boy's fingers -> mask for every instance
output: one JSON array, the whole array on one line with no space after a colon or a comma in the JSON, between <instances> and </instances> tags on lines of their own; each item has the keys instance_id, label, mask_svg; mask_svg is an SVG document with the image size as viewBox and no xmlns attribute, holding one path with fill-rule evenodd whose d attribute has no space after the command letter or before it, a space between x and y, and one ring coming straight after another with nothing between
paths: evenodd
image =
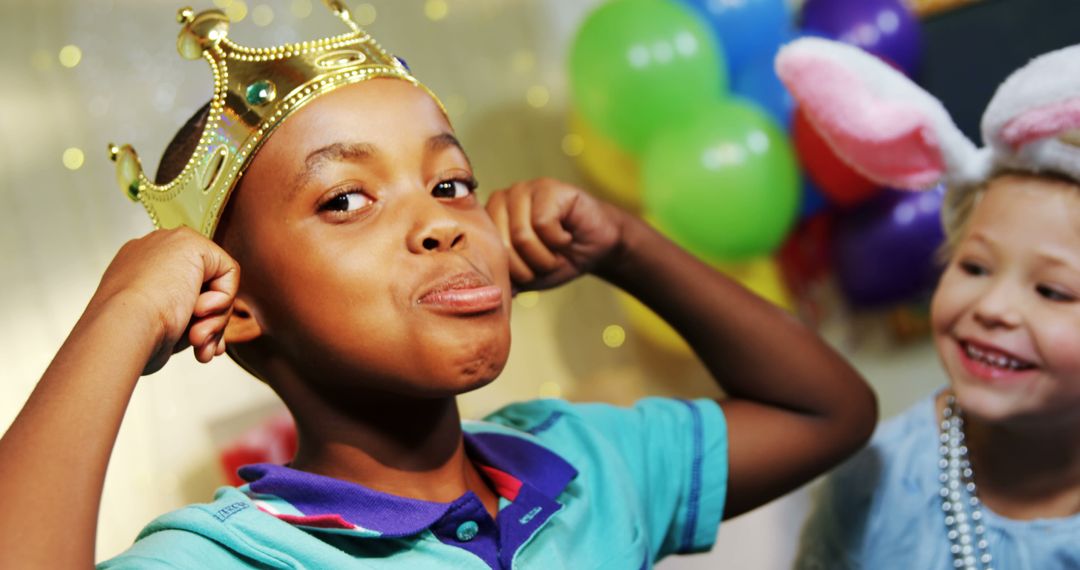
<instances>
[{"instance_id":1,"label":"boy's fingers","mask_svg":"<svg viewBox=\"0 0 1080 570\"><path fill-rule=\"evenodd\" d=\"M236 296L239 285L239 265L222 249L210 241L202 253L204 273L204 288L208 291L216 291L224 293L230 297Z\"/></svg>"},{"instance_id":2,"label":"boy's fingers","mask_svg":"<svg viewBox=\"0 0 1080 570\"><path fill-rule=\"evenodd\" d=\"M535 274L522 259L515 249L510 237L510 230L509 215L506 202L506 191L500 191L492 195L486 207L489 214L498 229L501 238L508 253L510 274L513 281L517 283L529 283L535 279Z\"/></svg>"},{"instance_id":3,"label":"boy's fingers","mask_svg":"<svg viewBox=\"0 0 1080 570\"><path fill-rule=\"evenodd\" d=\"M226 313L200 319L193 323L188 334L188 340L192 346L202 348L212 343L211 349L215 351L217 342L223 333L229 319L231 315L231 311Z\"/></svg>"},{"instance_id":4,"label":"boy's fingers","mask_svg":"<svg viewBox=\"0 0 1080 570\"><path fill-rule=\"evenodd\" d=\"M537 234L549 248L557 250L567 247L573 243L574 235L562 226L562 221L569 209L574 205L572 201L568 206L559 194L552 192L538 192L533 195L532 214L532 225Z\"/></svg>"},{"instance_id":5,"label":"boy's fingers","mask_svg":"<svg viewBox=\"0 0 1080 570\"><path fill-rule=\"evenodd\" d=\"M522 184L511 189L507 201L510 237L514 248L525 262L537 273L548 273L559 267L560 260L544 243L537 234L533 226L533 217L532 208L534 193L531 189Z\"/></svg>"},{"instance_id":6,"label":"boy's fingers","mask_svg":"<svg viewBox=\"0 0 1080 570\"><path fill-rule=\"evenodd\" d=\"M193 316L197 318L202 318L227 311L231 306L233 298L226 293L219 291L205 291L197 298L193 312Z\"/></svg>"},{"instance_id":7,"label":"boy's fingers","mask_svg":"<svg viewBox=\"0 0 1080 570\"><path fill-rule=\"evenodd\" d=\"M197 347L195 351L195 358L201 363L209 363L215 355L217 344L217 339L212 339L212 341Z\"/></svg>"}]
</instances>

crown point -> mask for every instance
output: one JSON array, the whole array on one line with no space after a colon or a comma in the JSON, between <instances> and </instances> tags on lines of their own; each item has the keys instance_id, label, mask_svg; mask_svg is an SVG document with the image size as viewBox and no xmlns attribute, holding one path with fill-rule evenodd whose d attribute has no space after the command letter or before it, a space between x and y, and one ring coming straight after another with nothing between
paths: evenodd
<instances>
[{"instance_id":1,"label":"crown point","mask_svg":"<svg viewBox=\"0 0 1080 570\"><path fill-rule=\"evenodd\" d=\"M218 45L228 34L229 20L223 12L216 10L208 10L192 16L189 20L183 21L184 26L178 37L177 48L182 57L193 60L201 58L204 51Z\"/></svg>"},{"instance_id":2,"label":"crown point","mask_svg":"<svg viewBox=\"0 0 1080 570\"><path fill-rule=\"evenodd\" d=\"M186 24L192 22L194 19L195 14L193 8L189 7L185 7L179 10L177 14L177 22L180 24Z\"/></svg>"},{"instance_id":3,"label":"crown point","mask_svg":"<svg viewBox=\"0 0 1080 570\"><path fill-rule=\"evenodd\" d=\"M118 159L120 152L120 147L112 143L108 144L109 159L114 162Z\"/></svg>"}]
</instances>

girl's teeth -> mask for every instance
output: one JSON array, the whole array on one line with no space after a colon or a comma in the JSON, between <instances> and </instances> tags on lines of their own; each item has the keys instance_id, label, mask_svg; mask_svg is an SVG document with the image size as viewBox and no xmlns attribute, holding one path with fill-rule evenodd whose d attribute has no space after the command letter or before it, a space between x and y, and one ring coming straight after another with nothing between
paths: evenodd
<instances>
[{"instance_id":1,"label":"girl's teeth","mask_svg":"<svg viewBox=\"0 0 1080 570\"><path fill-rule=\"evenodd\" d=\"M990 354L970 344L965 344L965 348L968 356L975 360L995 367L1013 370L1018 370L1031 367L1025 363L1019 361L999 354Z\"/></svg>"}]
</instances>

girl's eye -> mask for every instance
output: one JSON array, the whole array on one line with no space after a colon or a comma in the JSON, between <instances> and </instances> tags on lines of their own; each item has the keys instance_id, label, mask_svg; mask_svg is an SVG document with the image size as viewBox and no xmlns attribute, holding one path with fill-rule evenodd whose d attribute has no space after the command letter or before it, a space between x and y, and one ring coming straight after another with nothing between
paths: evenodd
<instances>
[{"instance_id":1,"label":"girl's eye","mask_svg":"<svg viewBox=\"0 0 1080 570\"><path fill-rule=\"evenodd\" d=\"M988 269L977 263L968 261L962 261L957 264L963 272L971 276L984 276L989 274Z\"/></svg>"},{"instance_id":2,"label":"girl's eye","mask_svg":"<svg viewBox=\"0 0 1080 570\"><path fill-rule=\"evenodd\" d=\"M476 187L476 182L471 180L448 180L436 184L431 193L433 197L444 199L459 199L464 198L472 194Z\"/></svg>"},{"instance_id":3,"label":"girl's eye","mask_svg":"<svg viewBox=\"0 0 1080 570\"><path fill-rule=\"evenodd\" d=\"M372 199L360 191L354 190L343 192L331 198L325 202L319 207L320 211L340 212L345 213L362 209L373 203Z\"/></svg>"},{"instance_id":4,"label":"girl's eye","mask_svg":"<svg viewBox=\"0 0 1080 570\"><path fill-rule=\"evenodd\" d=\"M1056 302L1071 302L1076 301L1076 297L1069 293L1064 292L1049 286L1043 285L1037 285L1035 289L1039 295L1048 300Z\"/></svg>"}]
</instances>

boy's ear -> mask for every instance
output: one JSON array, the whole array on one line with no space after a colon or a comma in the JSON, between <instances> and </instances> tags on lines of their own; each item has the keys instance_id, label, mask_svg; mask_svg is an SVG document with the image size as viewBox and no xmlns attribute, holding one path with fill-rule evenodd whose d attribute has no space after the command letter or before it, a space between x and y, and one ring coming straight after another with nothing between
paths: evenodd
<instances>
[{"instance_id":1,"label":"boy's ear","mask_svg":"<svg viewBox=\"0 0 1080 570\"><path fill-rule=\"evenodd\" d=\"M238 297L234 301L232 314L225 328L224 339L227 344L243 344L257 339L262 336L263 330L249 303Z\"/></svg>"}]
</instances>

